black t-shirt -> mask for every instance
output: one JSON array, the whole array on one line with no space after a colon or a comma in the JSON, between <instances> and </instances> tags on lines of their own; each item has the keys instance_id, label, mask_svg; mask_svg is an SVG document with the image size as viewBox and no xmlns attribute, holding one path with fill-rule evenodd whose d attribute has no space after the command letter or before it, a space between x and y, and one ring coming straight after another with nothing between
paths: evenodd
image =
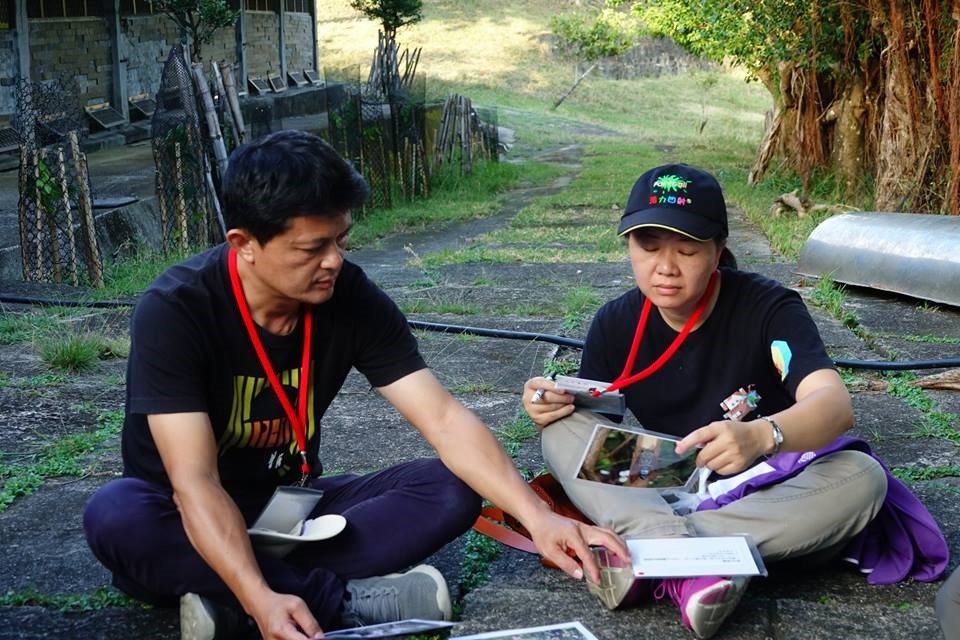
<instances>
[{"instance_id":1,"label":"black t-shirt","mask_svg":"<svg viewBox=\"0 0 960 640\"><path fill-rule=\"evenodd\" d=\"M657 373L624 389L628 408L646 429L682 436L713 421L724 419L720 403L740 388L747 390L751 384L761 397L757 409L743 419L773 414L794 404L797 385L812 371L834 368L812 319L798 294L760 275L721 268L721 287L716 306L702 326L690 334L674 356ZM621 374L632 342L644 299L638 288L602 306L596 315L587 336L581 363L580 377L609 383ZM678 335L654 308L650 314L632 374L636 373L659 357Z\"/></svg>"},{"instance_id":2,"label":"black t-shirt","mask_svg":"<svg viewBox=\"0 0 960 640\"><path fill-rule=\"evenodd\" d=\"M210 417L219 453L218 465L221 483L232 496L267 497L277 485L295 482L301 477L295 435L253 349L230 287L226 245L220 245L167 270L149 287L136 307L131 325L131 349L128 366L126 419L121 439L125 474L169 486L169 482L147 424L147 414L206 412ZM307 429L309 461L318 466L320 420L353 366L376 387L384 386L426 366L404 316L386 294L370 281L359 267L345 260L331 299L313 308L312 351ZM303 341L303 320L288 336L277 336L260 329L259 336L290 403L296 406Z\"/></svg>"}]
</instances>

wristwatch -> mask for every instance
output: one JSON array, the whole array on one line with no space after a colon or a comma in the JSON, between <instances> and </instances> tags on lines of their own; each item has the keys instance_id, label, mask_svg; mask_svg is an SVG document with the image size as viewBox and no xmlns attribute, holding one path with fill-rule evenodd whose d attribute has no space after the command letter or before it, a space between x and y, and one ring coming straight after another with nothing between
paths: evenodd
<instances>
[{"instance_id":1,"label":"wristwatch","mask_svg":"<svg viewBox=\"0 0 960 640\"><path fill-rule=\"evenodd\" d=\"M775 420L769 416L760 416L760 419L767 421L771 426L774 445L772 451L764 455L768 458L778 454L780 450L784 440L783 432Z\"/></svg>"}]
</instances>

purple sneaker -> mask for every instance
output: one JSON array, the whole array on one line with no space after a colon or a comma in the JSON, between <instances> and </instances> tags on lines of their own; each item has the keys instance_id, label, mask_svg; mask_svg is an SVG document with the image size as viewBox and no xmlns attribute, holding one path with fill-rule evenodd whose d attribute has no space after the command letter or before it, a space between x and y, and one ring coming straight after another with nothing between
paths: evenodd
<instances>
[{"instance_id":1,"label":"purple sneaker","mask_svg":"<svg viewBox=\"0 0 960 640\"><path fill-rule=\"evenodd\" d=\"M728 615L735 609L749 582L749 577L739 577L729 578L711 576L707 577L664 579L653 593L658 600L669 596L677 605L681 613L684 625L692 630L699 639L709 638L716 633Z\"/></svg>"}]
</instances>

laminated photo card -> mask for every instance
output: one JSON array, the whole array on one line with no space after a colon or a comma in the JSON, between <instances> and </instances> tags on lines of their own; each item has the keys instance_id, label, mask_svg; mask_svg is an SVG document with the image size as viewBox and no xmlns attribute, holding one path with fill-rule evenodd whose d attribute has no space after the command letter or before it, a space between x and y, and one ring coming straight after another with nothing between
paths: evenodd
<instances>
[{"instance_id":1,"label":"laminated photo card","mask_svg":"<svg viewBox=\"0 0 960 640\"><path fill-rule=\"evenodd\" d=\"M674 449L680 438L664 434L638 429L597 424L582 455L577 477L584 480L622 486L649 488L680 487L691 487L696 491L697 470L694 451L679 456Z\"/></svg>"},{"instance_id":2,"label":"laminated photo card","mask_svg":"<svg viewBox=\"0 0 960 640\"><path fill-rule=\"evenodd\" d=\"M580 480L627 487L656 489L677 514L682 515L693 512L707 494L706 481L710 473L708 469L698 469L695 462L697 450L692 450L682 455L677 454L675 448L680 438L666 434L640 429L601 424L597 424L583 452L576 477Z\"/></svg>"}]
</instances>

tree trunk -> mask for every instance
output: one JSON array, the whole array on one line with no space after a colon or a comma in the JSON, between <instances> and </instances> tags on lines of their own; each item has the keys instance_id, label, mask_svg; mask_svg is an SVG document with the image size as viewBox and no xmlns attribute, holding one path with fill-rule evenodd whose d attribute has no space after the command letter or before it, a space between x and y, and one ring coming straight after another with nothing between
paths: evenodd
<instances>
[{"instance_id":1,"label":"tree trunk","mask_svg":"<svg viewBox=\"0 0 960 640\"><path fill-rule=\"evenodd\" d=\"M910 208L918 208L921 199L917 198L926 171L932 139L929 118L921 104L921 97L915 83L908 50L912 45L907 33L902 12L897 0L890 0L888 22L884 29L888 44L883 95L883 113L880 130L875 185L875 208L880 211L900 211Z\"/></svg>"},{"instance_id":2,"label":"tree trunk","mask_svg":"<svg viewBox=\"0 0 960 640\"><path fill-rule=\"evenodd\" d=\"M835 119L835 123L831 162L835 171L842 194L843 199L849 201L855 198L862 184L863 177L866 173L865 144L864 136L866 117L865 97L866 89L862 74L855 74L846 84L840 93L840 98L827 112L825 120L829 121Z\"/></svg>"}]
</instances>

